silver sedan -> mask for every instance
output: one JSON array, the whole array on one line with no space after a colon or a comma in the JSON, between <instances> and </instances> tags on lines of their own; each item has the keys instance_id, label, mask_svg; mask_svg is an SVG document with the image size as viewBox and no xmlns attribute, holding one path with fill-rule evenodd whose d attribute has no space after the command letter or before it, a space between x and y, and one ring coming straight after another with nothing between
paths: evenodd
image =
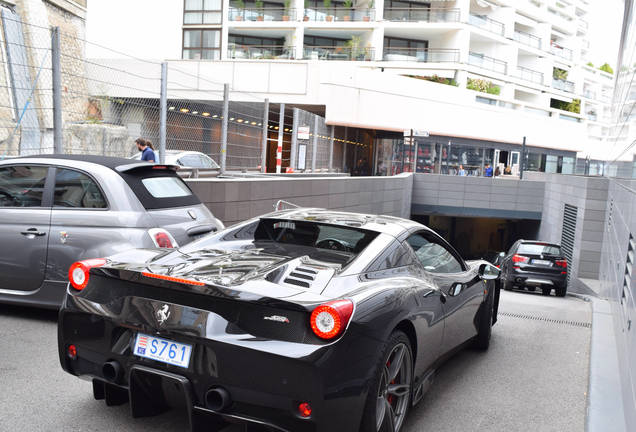
<instances>
[{"instance_id":1,"label":"silver sedan","mask_svg":"<svg viewBox=\"0 0 636 432\"><path fill-rule=\"evenodd\" d=\"M169 248L185 244L196 238L223 228L222 222L215 218L176 173L176 167L134 162L128 159L93 156L44 156L17 158L0 162L0 302L27 304L55 308L61 304L67 283L69 266L75 261L106 256L132 248Z\"/></svg>"}]
</instances>

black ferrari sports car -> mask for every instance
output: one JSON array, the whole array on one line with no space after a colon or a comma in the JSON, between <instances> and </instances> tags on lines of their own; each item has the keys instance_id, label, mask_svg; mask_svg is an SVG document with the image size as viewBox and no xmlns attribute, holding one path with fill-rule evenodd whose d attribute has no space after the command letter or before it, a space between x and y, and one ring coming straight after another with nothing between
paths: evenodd
<instances>
[{"instance_id":1,"label":"black ferrari sports car","mask_svg":"<svg viewBox=\"0 0 636 432\"><path fill-rule=\"evenodd\" d=\"M58 337L61 366L70 374L92 380L94 396L110 405L130 402L133 417L154 415L178 406L188 411L191 430L213 430L229 422L280 431L400 431L410 407L419 401L430 385L436 367L449 355L468 344L487 349L499 302L499 269L484 261L465 262L448 243L428 228L413 221L390 217L301 208L275 212L234 226L177 249L134 250L110 257L76 262L69 270L70 284L59 316Z\"/></svg>"}]
</instances>

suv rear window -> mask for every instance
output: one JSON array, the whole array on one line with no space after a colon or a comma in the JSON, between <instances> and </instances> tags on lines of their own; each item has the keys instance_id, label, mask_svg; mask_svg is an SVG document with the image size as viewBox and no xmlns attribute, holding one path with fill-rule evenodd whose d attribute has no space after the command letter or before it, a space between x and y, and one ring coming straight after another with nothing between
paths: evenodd
<instances>
[{"instance_id":1,"label":"suv rear window","mask_svg":"<svg viewBox=\"0 0 636 432\"><path fill-rule=\"evenodd\" d=\"M173 170L148 164L148 167L137 168L130 171L120 172L121 176L131 188L144 207L147 209L158 209L180 207L196 205L201 203L188 186Z\"/></svg>"},{"instance_id":2,"label":"suv rear window","mask_svg":"<svg viewBox=\"0 0 636 432\"><path fill-rule=\"evenodd\" d=\"M561 250L559 246L550 245L539 243L523 243L519 245L517 253L521 254L536 255L546 255L561 256Z\"/></svg>"}]
</instances>

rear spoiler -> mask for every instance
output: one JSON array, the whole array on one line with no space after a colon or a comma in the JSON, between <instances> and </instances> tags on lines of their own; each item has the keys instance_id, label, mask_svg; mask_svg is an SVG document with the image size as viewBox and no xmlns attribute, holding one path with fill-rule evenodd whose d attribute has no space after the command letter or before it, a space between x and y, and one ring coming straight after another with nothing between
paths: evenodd
<instances>
[{"instance_id":1,"label":"rear spoiler","mask_svg":"<svg viewBox=\"0 0 636 432\"><path fill-rule=\"evenodd\" d=\"M123 173L133 171L140 169L151 169L158 170L163 169L170 170L175 172L179 169L179 165L163 164L154 164L146 162L139 162L117 166L115 169L118 172Z\"/></svg>"}]
</instances>

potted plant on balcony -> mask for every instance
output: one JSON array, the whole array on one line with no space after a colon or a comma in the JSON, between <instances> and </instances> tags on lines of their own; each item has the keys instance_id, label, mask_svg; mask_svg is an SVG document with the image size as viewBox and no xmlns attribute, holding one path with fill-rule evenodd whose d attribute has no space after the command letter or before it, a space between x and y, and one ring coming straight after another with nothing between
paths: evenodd
<instances>
[{"instance_id":1,"label":"potted plant on balcony","mask_svg":"<svg viewBox=\"0 0 636 432\"><path fill-rule=\"evenodd\" d=\"M350 56L349 60L365 60L360 58L358 57L364 57L364 52L361 51L360 46L362 40L360 36L352 36L351 39L346 42L346 46Z\"/></svg>"},{"instance_id":2,"label":"potted plant on balcony","mask_svg":"<svg viewBox=\"0 0 636 432\"><path fill-rule=\"evenodd\" d=\"M323 5L326 10L325 11L327 14L331 11L327 10L330 8L332 3L331 0L323 0ZM332 15L327 15L326 17L326 21L328 22L332 22L334 18L334 16Z\"/></svg>"},{"instance_id":3,"label":"potted plant on balcony","mask_svg":"<svg viewBox=\"0 0 636 432\"><path fill-rule=\"evenodd\" d=\"M239 13L234 16L234 20L237 21L242 21L243 19L243 15L245 7L245 5L244 0L236 0L235 3L235 7L238 11Z\"/></svg>"},{"instance_id":4,"label":"potted plant on balcony","mask_svg":"<svg viewBox=\"0 0 636 432\"><path fill-rule=\"evenodd\" d=\"M257 21L264 21L264 2L261 0L256 0L255 2L255 6L257 10L258 15L257 16Z\"/></svg>"},{"instance_id":5,"label":"potted plant on balcony","mask_svg":"<svg viewBox=\"0 0 636 432\"><path fill-rule=\"evenodd\" d=\"M367 12L363 17L363 21L365 22L369 22L370 20L371 15L371 11L374 7L374 0L369 0L367 8Z\"/></svg>"},{"instance_id":6,"label":"potted plant on balcony","mask_svg":"<svg viewBox=\"0 0 636 432\"><path fill-rule=\"evenodd\" d=\"M345 15L343 16L343 20L346 21L351 21L351 17L350 14L353 4L352 0L345 0L342 5L342 6L345 10Z\"/></svg>"},{"instance_id":7,"label":"potted plant on balcony","mask_svg":"<svg viewBox=\"0 0 636 432\"><path fill-rule=\"evenodd\" d=\"M291 0L285 0L284 5L284 15L282 16L282 20L285 21L290 21L290 13Z\"/></svg>"},{"instance_id":8,"label":"potted plant on balcony","mask_svg":"<svg viewBox=\"0 0 636 432\"><path fill-rule=\"evenodd\" d=\"M309 5L309 0L305 0L304 3L304 12L303 21L305 21L305 22L309 21L308 11Z\"/></svg>"}]
</instances>

